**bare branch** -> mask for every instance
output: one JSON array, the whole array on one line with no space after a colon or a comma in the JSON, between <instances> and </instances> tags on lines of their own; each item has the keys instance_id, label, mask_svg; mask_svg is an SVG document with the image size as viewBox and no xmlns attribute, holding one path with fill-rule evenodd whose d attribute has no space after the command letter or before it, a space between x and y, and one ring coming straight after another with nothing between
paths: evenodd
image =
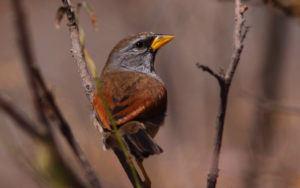
<instances>
[{"instance_id":1,"label":"bare branch","mask_svg":"<svg viewBox=\"0 0 300 188\"><path fill-rule=\"evenodd\" d=\"M72 45L72 53L78 68L80 74L83 87L84 87L85 93L89 100L93 106L93 91L97 88L98 94L102 93L100 85L97 80L95 68L91 58L88 55L83 43L82 29L78 23L78 17L73 7L72 9L71 0L62 0L63 5L66 9L66 13L68 20L69 24L70 34ZM119 160L133 186L137 188L141 187L141 179L134 165L129 156L129 152L125 146L119 134L113 118L110 118L113 127L117 138L120 145L122 149L122 153L115 148L112 148ZM107 109L109 114L111 110ZM92 81L92 78L94 78L95 82ZM104 99L101 100L105 103ZM102 123L98 121L100 124Z\"/></svg>"},{"instance_id":2,"label":"bare branch","mask_svg":"<svg viewBox=\"0 0 300 188\"><path fill-rule=\"evenodd\" d=\"M220 74L216 73L209 67L205 65L202 65L198 63L195 65L199 68L215 77L218 81L223 80L228 84L230 85L238 64L240 60L240 57L244 47L243 43L250 28L249 26L245 26L245 21L244 14L248 9L249 8L245 5L241 5L240 0L235 0L235 20L234 41L234 51L232 56L232 60L227 69L225 75Z\"/></svg>"},{"instance_id":3,"label":"bare branch","mask_svg":"<svg viewBox=\"0 0 300 188\"><path fill-rule=\"evenodd\" d=\"M36 110L39 115L40 121L49 129L47 129L51 137L51 131L49 127L51 125L55 125L59 127L62 133L72 149L79 161L81 165L85 171L85 174L90 184L94 187L101 187L98 178L78 144L74 137L69 125L65 120L56 103L54 99L52 94L47 87L43 78L34 60L32 49L30 42L29 32L27 28L27 21L23 9L19 0L13 0L13 7L15 8L16 16L16 24L19 38L20 42L19 43L22 54L24 58L25 66L30 85L33 92Z\"/></svg>"},{"instance_id":4,"label":"bare branch","mask_svg":"<svg viewBox=\"0 0 300 188\"><path fill-rule=\"evenodd\" d=\"M196 66L201 69L205 72L207 72L218 80L219 82L223 80L223 76L220 75L216 73L209 67L208 66L197 63Z\"/></svg>"},{"instance_id":5,"label":"bare branch","mask_svg":"<svg viewBox=\"0 0 300 188\"><path fill-rule=\"evenodd\" d=\"M34 125L36 124L25 117L27 116L16 110L17 109L19 108L14 107L12 103L7 100L1 95L0 96L0 109L1 109L15 121L18 126L28 134L34 138L42 140L45 138L43 134L37 130L36 129L37 125Z\"/></svg>"},{"instance_id":6,"label":"bare branch","mask_svg":"<svg viewBox=\"0 0 300 188\"><path fill-rule=\"evenodd\" d=\"M242 96L242 97L256 105L260 108L271 111L277 111L283 113L288 113L298 115L300 114L300 106L292 105L283 103L276 100L264 97L254 95L249 93L250 92L245 92Z\"/></svg>"},{"instance_id":7,"label":"bare branch","mask_svg":"<svg viewBox=\"0 0 300 188\"><path fill-rule=\"evenodd\" d=\"M67 9L66 13L69 23L70 36L72 44L72 49L71 51L78 68L78 71L80 75L82 83L85 93L88 98L90 103L92 104L93 96L93 92L95 88L95 84L94 83L91 75L88 69L87 63L82 50L80 41L79 32L79 28L77 24L77 19L73 9L70 1L68 0L62 0L62 2Z\"/></svg>"},{"instance_id":8,"label":"bare branch","mask_svg":"<svg viewBox=\"0 0 300 188\"><path fill-rule=\"evenodd\" d=\"M245 21L244 14L246 10L247 12L247 6L243 5L241 5L240 0L235 0L235 20L234 39L234 51L232 56L232 60L228 67L226 72L225 75L226 82L231 83L233 77L236 70L238 64L240 60L241 54L243 50L244 47L243 42L249 29L249 27L245 27Z\"/></svg>"},{"instance_id":9,"label":"bare branch","mask_svg":"<svg viewBox=\"0 0 300 188\"><path fill-rule=\"evenodd\" d=\"M0 110L2 109L6 114L12 118L12 120L16 122L16 126L20 127L23 131L33 138L38 140L46 146L46 145L51 148L53 148L53 152L49 153L49 163L54 162L56 162L55 166L56 165L61 165L59 169L60 169L60 173L67 177L71 179L71 181L60 182L62 186L68 186L82 188L86 187L79 177L67 166L59 152L53 140L53 137L51 137L51 131L47 132L43 134L36 129L37 127L34 122L26 118L26 115L23 114L17 110L18 108L14 106L13 105L13 104L0 95ZM50 175L53 179L50 181L57 181L56 177ZM50 172L51 171L46 172L50 174L54 171ZM55 159L52 158L54 157ZM53 159L52 161L50 160ZM39 172L42 173L44 172Z\"/></svg>"},{"instance_id":10,"label":"bare branch","mask_svg":"<svg viewBox=\"0 0 300 188\"><path fill-rule=\"evenodd\" d=\"M16 0L12 1L16 16L15 21L16 19L16 27L18 32L17 34L19 41L20 52L22 53L24 60L25 65L24 67L27 73L27 76L31 90L34 100L35 109L37 114L38 114L41 121L45 122L46 120L42 112L42 102L40 99L40 92L38 84L36 81L35 77L40 77L40 75L36 75L37 71L35 70L37 69L33 55L32 50L30 43L30 37L29 32L26 25L27 23L27 17L26 17L23 9L19 0Z\"/></svg>"},{"instance_id":11,"label":"bare branch","mask_svg":"<svg viewBox=\"0 0 300 188\"><path fill-rule=\"evenodd\" d=\"M298 12L297 9L297 4L298 2L296 1L295 0L293 5L293 1L287 2L289 3L283 3L286 1L274 0L266 0L266 3L270 4L276 8L280 10L285 14L288 16L298 16L300 15L296 13Z\"/></svg>"},{"instance_id":12,"label":"bare branch","mask_svg":"<svg viewBox=\"0 0 300 188\"><path fill-rule=\"evenodd\" d=\"M51 119L58 124L61 132L62 133L69 144L71 148L81 164L85 172L85 175L92 187L96 187L100 188L101 186L97 175L80 147L73 134L70 128L70 127L62 115L59 109L56 105L54 100L52 100L51 105L51 106L54 111L55 115L56 116Z\"/></svg>"},{"instance_id":13,"label":"bare branch","mask_svg":"<svg viewBox=\"0 0 300 188\"><path fill-rule=\"evenodd\" d=\"M198 68L200 68L204 71L207 72L218 80L220 88L220 103L219 110L217 118L216 127L216 133L214 143L214 147L212 159L211 166L207 179L207 188L215 188L216 186L219 170L218 165L219 167L219 160L221 149L222 141L224 126L228 96L230 86L235 72L238 65L240 61L241 54L244 46L243 41L245 40L249 27L245 25L245 21L244 14L248 8L247 6L241 4L240 0L235 0L235 19L234 42L234 51L232 56L232 60L229 65L224 76L223 74L218 74L211 70L208 66L202 65L197 64Z\"/></svg>"}]
</instances>

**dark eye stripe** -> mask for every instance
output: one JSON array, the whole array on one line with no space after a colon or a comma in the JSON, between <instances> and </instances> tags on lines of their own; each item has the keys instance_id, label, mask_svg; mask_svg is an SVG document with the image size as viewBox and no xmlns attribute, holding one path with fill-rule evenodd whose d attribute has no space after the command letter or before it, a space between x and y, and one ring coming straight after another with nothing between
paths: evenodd
<instances>
[{"instance_id":1,"label":"dark eye stripe","mask_svg":"<svg viewBox=\"0 0 300 188\"><path fill-rule=\"evenodd\" d=\"M144 41L140 41L138 42L134 45L138 48L140 48L144 47L144 43L146 43Z\"/></svg>"},{"instance_id":2,"label":"dark eye stripe","mask_svg":"<svg viewBox=\"0 0 300 188\"><path fill-rule=\"evenodd\" d=\"M152 37L148 37L148 38L137 41L134 45L134 47L140 49L141 48L145 48L143 47L149 48L150 47L152 42L154 38Z\"/></svg>"}]
</instances>

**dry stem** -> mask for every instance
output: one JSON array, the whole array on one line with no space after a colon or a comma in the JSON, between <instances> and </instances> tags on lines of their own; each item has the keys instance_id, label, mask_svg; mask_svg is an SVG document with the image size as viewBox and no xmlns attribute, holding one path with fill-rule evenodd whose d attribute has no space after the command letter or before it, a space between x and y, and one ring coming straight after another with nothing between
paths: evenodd
<instances>
[{"instance_id":1,"label":"dry stem","mask_svg":"<svg viewBox=\"0 0 300 188\"><path fill-rule=\"evenodd\" d=\"M244 47L243 42L245 38L249 28L248 26L245 26L245 21L244 14L247 10L247 6L241 4L240 0L235 0L235 19L234 42L234 51L232 56L232 60L229 65L225 72L225 75L220 73L215 72L207 66L203 65L197 64L197 66L217 79L220 87L220 103L219 110L217 118L216 127L216 132L212 159L211 166L207 179L207 188L215 188L216 186L219 170L218 165L219 167L219 161L222 141L224 126L228 96L230 86L235 72L238 65L240 61L240 57Z\"/></svg>"},{"instance_id":2,"label":"dry stem","mask_svg":"<svg viewBox=\"0 0 300 188\"><path fill-rule=\"evenodd\" d=\"M90 103L93 104L93 92L96 88L98 92L104 103L106 102L101 95L101 88L95 76L95 70L88 70L88 64L92 64L90 58L89 58L83 43L81 34L82 35L80 26L78 23L77 16L74 9L71 4L71 0L62 0L63 5L66 9L66 13L68 20L69 24L70 34L72 45L72 49L71 51L78 68L79 73L81 77L82 84L85 91L85 93L88 98ZM122 149L122 153L113 148L115 153L117 156L133 186L137 188L141 188L141 179L131 160L129 156L129 152L125 146L122 139L119 134L117 128L113 119L109 108L106 109L110 117L111 124L114 129L116 136ZM95 79L95 81L92 80Z\"/></svg>"},{"instance_id":3,"label":"dry stem","mask_svg":"<svg viewBox=\"0 0 300 188\"><path fill-rule=\"evenodd\" d=\"M53 134L51 129L55 126L59 127L62 133L69 144L84 170L87 178L89 182L92 187L101 187L97 176L85 156L78 144L71 130L69 125L64 118L61 112L54 99L52 94L49 90L46 85L43 77L39 70L37 65L35 61L30 41L30 37L29 32L27 25L27 21L26 16L19 0L13 0L13 8L15 9L16 17L16 26L18 33L20 49L24 59L24 63L27 75L33 96L36 111L38 115L40 121L42 125L46 126L47 133L50 138L55 146ZM16 114L14 118L17 118Z\"/></svg>"}]
</instances>

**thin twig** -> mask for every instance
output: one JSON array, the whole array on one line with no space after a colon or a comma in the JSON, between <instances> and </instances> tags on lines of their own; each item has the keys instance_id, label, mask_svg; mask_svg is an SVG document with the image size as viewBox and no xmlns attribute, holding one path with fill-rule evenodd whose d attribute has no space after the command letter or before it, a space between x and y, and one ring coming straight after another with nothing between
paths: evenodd
<instances>
[{"instance_id":1,"label":"thin twig","mask_svg":"<svg viewBox=\"0 0 300 188\"><path fill-rule=\"evenodd\" d=\"M98 94L101 98L104 103L106 103L105 98L101 97L102 93L100 85L96 77L96 71L89 69L89 65L95 69L94 64L91 59L88 55L85 47L84 46L83 38L82 29L78 23L78 17L72 5L70 0L62 0L66 13L68 19L68 23L69 27L71 40L72 44L72 49L71 51L78 68L79 73L81 77L82 85L85 91L85 93L88 98L90 103L93 105L93 92L96 88ZM141 179L129 155L129 152L125 146L125 144L120 135L118 131L117 127L111 114L110 110L107 105L106 110L110 117L110 119L113 129L120 145L122 149L123 154L118 151L114 147L113 149L120 162L133 186L136 188L141 188Z\"/></svg>"},{"instance_id":2,"label":"thin twig","mask_svg":"<svg viewBox=\"0 0 300 188\"><path fill-rule=\"evenodd\" d=\"M11 117L12 120L16 122L16 126L20 128L32 138L40 140L39 141L39 143L43 143L43 144L53 148L53 153L49 153L49 157L50 161L54 156L54 160L49 162L49 163L53 162L57 162L60 166L60 172L61 174L63 170L63 172L66 177L70 177L72 180L71 184L66 185L68 186L82 188L86 187L86 186L76 174L69 167L64 161L63 158L58 150L58 149L53 141L53 135L51 135L51 131L47 132L44 135L43 133L38 131L37 126L34 122L25 117L27 116L16 109L19 109L16 107L9 101L2 96L0 94L0 110L3 110L7 115ZM48 173L51 174L50 170ZM38 173L42 173L44 172L40 172Z\"/></svg>"},{"instance_id":3,"label":"thin twig","mask_svg":"<svg viewBox=\"0 0 300 188\"><path fill-rule=\"evenodd\" d=\"M19 41L21 51L24 58L25 67L29 81L31 89L33 93L36 109L40 119L47 128L47 130L51 132L50 127L49 129L50 124L58 126L67 141L78 159L81 165L85 171L85 174L91 186L96 187L101 187L100 183L96 174L92 168L72 133L70 127L64 118L54 99L52 94L47 87L43 78L34 59L31 45L30 40L26 17L20 2L17 0L13 0L13 7L15 8L16 16L16 24L19 38L20 42Z\"/></svg>"},{"instance_id":4,"label":"thin twig","mask_svg":"<svg viewBox=\"0 0 300 188\"><path fill-rule=\"evenodd\" d=\"M78 159L84 169L86 178L87 178L92 187L95 187L100 188L101 186L100 182L96 173L89 162L79 145L74 136L70 128L70 127L62 115L59 109L56 105L54 101L52 101L52 110L53 108L55 115L56 113L56 117L52 119L58 123L61 133L62 133L69 144L72 150Z\"/></svg>"},{"instance_id":5,"label":"thin twig","mask_svg":"<svg viewBox=\"0 0 300 188\"><path fill-rule=\"evenodd\" d=\"M207 66L203 65L197 64L197 66L217 79L220 87L220 103L219 110L217 118L216 127L216 133L214 141L214 147L211 165L209 173L207 179L207 188L215 188L216 186L219 170L218 165L219 167L219 161L221 149L222 141L224 126L228 96L230 86L235 72L238 65L240 61L241 54L244 46L243 43L246 37L249 27L245 25L245 21L244 14L248 7L241 4L240 0L235 0L235 19L234 42L234 51L232 56L232 60L229 65L224 74L214 72L214 71Z\"/></svg>"},{"instance_id":6,"label":"thin twig","mask_svg":"<svg viewBox=\"0 0 300 188\"><path fill-rule=\"evenodd\" d=\"M32 50L30 43L30 35L26 23L27 25L27 18L25 14L22 6L19 0L12 0L14 11L16 15L16 31L18 31L17 36L18 36L20 51L23 55L24 61L23 61L25 65L24 67L27 73L27 76L31 90L33 96L36 113L38 114L41 121L45 122L46 120L43 114L42 100L40 100L40 92L38 84L35 79L36 75L32 75L31 73L36 73L35 68L36 70L36 66Z\"/></svg>"},{"instance_id":7,"label":"thin twig","mask_svg":"<svg viewBox=\"0 0 300 188\"><path fill-rule=\"evenodd\" d=\"M37 125L26 117L27 116L21 113L21 112L17 110L18 108L13 106L13 105L10 101L6 100L3 96L0 95L0 109L2 109L6 114L10 116L12 120L16 122L16 126L17 125L28 134L34 138L41 140L44 140L45 136L44 138L45 135L40 132L36 129L37 127Z\"/></svg>"},{"instance_id":8,"label":"thin twig","mask_svg":"<svg viewBox=\"0 0 300 188\"><path fill-rule=\"evenodd\" d=\"M207 72L217 79L219 82L222 81L223 77L216 73L209 67L208 66L197 63L196 66L201 69L205 72Z\"/></svg>"},{"instance_id":9,"label":"thin twig","mask_svg":"<svg viewBox=\"0 0 300 188\"><path fill-rule=\"evenodd\" d=\"M83 54L80 42L79 34L79 30L76 19L76 16L72 7L70 0L62 0L63 5L67 8L66 10L66 14L69 22L69 26L70 36L72 44L72 49L71 51L78 68L78 71L80 75L82 83L82 85L85 91L85 93L88 98L90 103L92 104L93 100L93 92L95 88L95 85L88 69L87 63Z\"/></svg>"},{"instance_id":10,"label":"thin twig","mask_svg":"<svg viewBox=\"0 0 300 188\"><path fill-rule=\"evenodd\" d=\"M249 27L247 26L245 26L245 21L244 14L246 10L247 12L248 7L244 5L241 5L240 0L235 0L235 20L234 39L234 51L232 56L232 60L225 74L225 79L227 83L231 83L233 77L240 59L242 51L243 51L244 45L243 43L246 37L247 31L248 33Z\"/></svg>"}]
</instances>

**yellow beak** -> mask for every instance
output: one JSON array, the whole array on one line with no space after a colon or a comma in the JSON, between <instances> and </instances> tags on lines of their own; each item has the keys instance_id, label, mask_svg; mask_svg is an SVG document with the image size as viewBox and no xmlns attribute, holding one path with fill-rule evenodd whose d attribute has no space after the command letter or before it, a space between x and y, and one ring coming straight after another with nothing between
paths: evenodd
<instances>
[{"instance_id":1,"label":"yellow beak","mask_svg":"<svg viewBox=\"0 0 300 188\"><path fill-rule=\"evenodd\" d=\"M169 35L157 35L153 42L152 41L151 48L154 52L155 51L170 41L175 38L175 36Z\"/></svg>"}]
</instances>

